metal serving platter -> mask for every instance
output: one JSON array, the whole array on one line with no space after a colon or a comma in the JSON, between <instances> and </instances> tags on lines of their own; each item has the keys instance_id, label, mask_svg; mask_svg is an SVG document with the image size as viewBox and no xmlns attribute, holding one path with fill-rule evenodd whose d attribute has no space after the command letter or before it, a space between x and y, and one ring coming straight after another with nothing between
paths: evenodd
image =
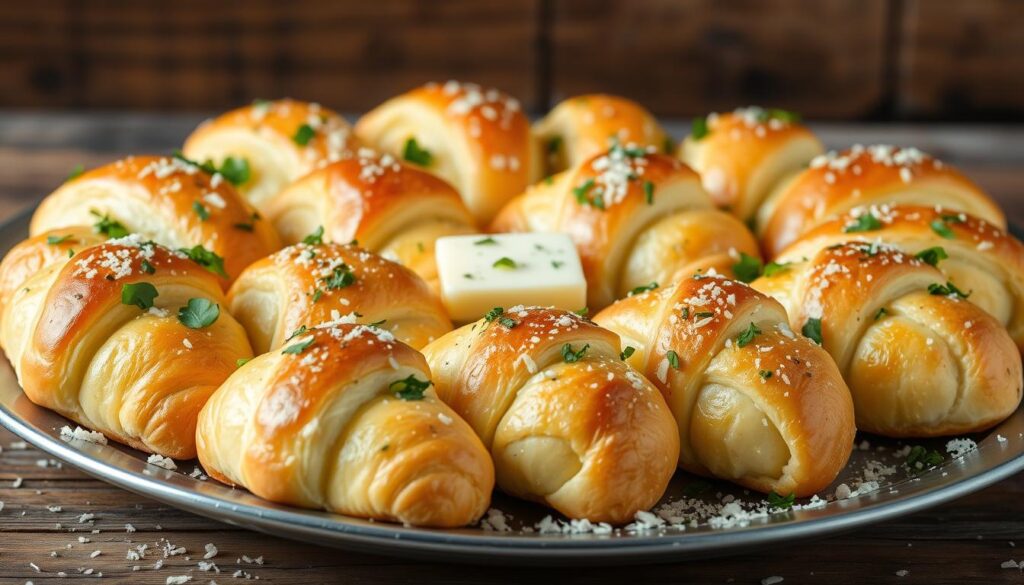
<instances>
[{"instance_id":1,"label":"metal serving platter","mask_svg":"<svg viewBox=\"0 0 1024 585\"><path fill-rule=\"evenodd\" d=\"M30 402L20 390L11 366L4 359L0 365L0 424L43 451L99 479L190 512L246 528L313 543L394 556L473 563L532 565L668 562L730 553L783 541L828 535L917 511L968 494L1024 470L1024 407L992 431L970 437L978 448L956 458L946 451L947 439L906 442L859 435L848 466L833 485L819 495L827 502L801 500L790 510L765 509L762 496L724 482L712 482L677 472L661 505L674 508L670 525L644 530L621 527L614 530L550 532L553 525L564 526L564 519L542 522L549 510L495 493L492 507L503 512L484 525L456 530L422 529L276 505L238 489L189 476L198 463L179 461L177 472L147 464L143 453L112 443L105 445L61 438L60 428L75 424ZM910 470L905 464L907 448L912 445L940 452L945 460L937 467L921 471ZM2 255L27 234L29 211L0 226L0 251ZM865 479L877 482L877 489L857 488ZM723 519L721 507L730 502L725 511L746 510ZM854 489L854 496L835 499L836 490L845 496L848 490L839 484Z\"/></svg>"}]
</instances>

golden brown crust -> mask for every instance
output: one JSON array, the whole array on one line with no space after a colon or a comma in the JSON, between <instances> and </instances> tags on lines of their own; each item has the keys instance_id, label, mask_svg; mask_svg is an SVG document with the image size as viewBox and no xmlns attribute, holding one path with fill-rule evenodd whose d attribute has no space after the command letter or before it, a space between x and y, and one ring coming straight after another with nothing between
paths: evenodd
<instances>
[{"instance_id":1,"label":"golden brown crust","mask_svg":"<svg viewBox=\"0 0 1024 585\"><path fill-rule=\"evenodd\" d=\"M557 309L514 307L489 323L485 320L462 327L427 346L423 351L430 362L439 396L466 419L494 455L499 486L510 494L544 503L573 518L620 523L632 519L637 511L646 510L661 497L674 469L679 447L670 413L657 390L619 359L618 336L572 313Z\"/></svg>"},{"instance_id":2,"label":"golden brown crust","mask_svg":"<svg viewBox=\"0 0 1024 585\"><path fill-rule=\"evenodd\" d=\"M234 284L228 293L228 305L232 313L245 327L256 352L261 353L280 347L295 330L350 316L358 323L375 323L394 334L398 340L418 349L451 330L452 326L440 301L426 283L409 269L350 244L329 244L310 245L299 242L249 266Z\"/></svg>"},{"instance_id":3,"label":"golden brown crust","mask_svg":"<svg viewBox=\"0 0 1024 585\"><path fill-rule=\"evenodd\" d=\"M264 205L267 220L273 224L286 244L296 243L322 226L325 241L347 243L355 240L364 248L407 266L436 288L437 282L434 243L441 236L472 233L476 231L472 217L453 188L442 180L426 172L400 163L390 155L379 155L363 148L356 157L331 164L295 182Z\"/></svg>"},{"instance_id":4,"label":"golden brown crust","mask_svg":"<svg viewBox=\"0 0 1024 585\"><path fill-rule=\"evenodd\" d=\"M490 226L496 232L525 231L567 233L577 246L588 285L588 305L593 309L602 308L636 288L654 282L665 284L698 271L715 270L729 274L735 261L729 255L744 252L757 258L759 254L755 239L738 220L714 209L695 172L675 158L633 146L613 148L588 160L579 166L536 185L506 206Z\"/></svg>"},{"instance_id":5,"label":"golden brown crust","mask_svg":"<svg viewBox=\"0 0 1024 585\"><path fill-rule=\"evenodd\" d=\"M198 412L209 396L234 369L236 360L252 356L244 331L224 309L213 322L197 330L188 327L174 314L192 298L202 298L223 307L224 301L217 277L180 254L132 236L85 248L63 263L50 264L23 284L6 308L2 334L4 346L27 396L35 403L54 410L113 439L145 451L175 458L195 457L195 423ZM150 284L158 293L149 312L125 301L125 287L143 282Z\"/></svg>"},{"instance_id":6,"label":"golden brown crust","mask_svg":"<svg viewBox=\"0 0 1024 585\"><path fill-rule=\"evenodd\" d=\"M819 327L823 347L832 355L852 390L859 429L891 436L936 436L981 431L997 423L1013 412L1021 399L1021 358L1011 338L992 316L971 303L961 300L940 271L920 260L884 244L853 242L825 248L806 262L792 264L773 276L760 278L752 285L778 299L788 308L792 328L810 332Z\"/></svg>"},{"instance_id":7,"label":"golden brown crust","mask_svg":"<svg viewBox=\"0 0 1024 585\"><path fill-rule=\"evenodd\" d=\"M651 113L634 101L617 96L602 94L588 94L565 99L533 126L533 132L545 157L545 175L554 174L576 166L586 160L607 150L612 143L633 144L643 147L651 146L669 155L673 150L670 139Z\"/></svg>"},{"instance_id":8,"label":"golden brown crust","mask_svg":"<svg viewBox=\"0 0 1024 585\"><path fill-rule=\"evenodd\" d=\"M130 157L90 171L66 183L44 200L34 214L30 226L32 236L60 228L97 225L105 217L118 222L131 233L137 233L173 248L189 248L200 245L222 257L228 278L221 278L225 289L245 266L279 248L277 235L268 223L259 219L257 214L227 182L210 175L193 165L172 157L140 156Z\"/></svg>"},{"instance_id":9,"label":"golden brown crust","mask_svg":"<svg viewBox=\"0 0 1024 585\"><path fill-rule=\"evenodd\" d=\"M288 99L272 101L260 101L231 111L199 125L187 139L183 148L185 155L200 162L211 160L219 166L228 157L245 159L249 166L249 179L238 186L239 190L253 205L260 206L289 183L326 164L351 156L359 147L348 123L339 114L318 104ZM308 138L301 133L311 131Z\"/></svg>"},{"instance_id":10,"label":"golden brown crust","mask_svg":"<svg viewBox=\"0 0 1024 585\"><path fill-rule=\"evenodd\" d=\"M624 345L635 348L629 360L661 390L675 415L680 441L680 467L692 472L720 477L760 491L809 496L830 484L846 463L855 433L853 408L848 389L827 353L789 329L785 312L777 302L740 283L718 277L684 278L672 286L623 299L596 315L595 321L622 335Z\"/></svg>"},{"instance_id":11,"label":"golden brown crust","mask_svg":"<svg viewBox=\"0 0 1024 585\"><path fill-rule=\"evenodd\" d=\"M484 88L475 84L450 81L442 84L430 83L389 100L363 116L354 128L357 135L364 143L401 158L410 139L429 153L430 162L423 168L452 184L460 193L466 205L478 222L487 224L505 202L521 192L540 175L539 156L531 136L529 123L517 100L497 90Z\"/></svg>"},{"instance_id":12,"label":"golden brown crust","mask_svg":"<svg viewBox=\"0 0 1024 585\"><path fill-rule=\"evenodd\" d=\"M406 395L401 392L404 379L427 384L431 374L422 355L381 329L354 324L330 324L312 329L295 338L287 349L264 354L239 369L216 393L201 414L197 433L200 460L213 476L244 487L269 500L357 516L429 526L452 527L472 523L486 511L494 481L492 464L483 446L468 425L438 399L429 387Z\"/></svg>"},{"instance_id":13,"label":"golden brown crust","mask_svg":"<svg viewBox=\"0 0 1024 585\"><path fill-rule=\"evenodd\" d=\"M832 152L814 159L809 168L796 176L780 190L775 198L764 205L759 213L759 230L767 256L773 258L806 231L835 216L858 206L890 204L938 205L951 211L961 211L977 216L1001 228L1006 226L1005 217L996 204L976 185L956 170L916 149L878 145L865 147L857 145L839 154Z\"/></svg>"},{"instance_id":14,"label":"golden brown crust","mask_svg":"<svg viewBox=\"0 0 1024 585\"><path fill-rule=\"evenodd\" d=\"M691 135L686 137L679 151L679 157L701 175L703 185L717 206L726 209L744 221L749 221L779 183L806 166L809 161L824 151L822 144L808 128L790 119L758 107L748 107L726 113L712 114L706 118L708 133L698 139Z\"/></svg>"}]
</instances>

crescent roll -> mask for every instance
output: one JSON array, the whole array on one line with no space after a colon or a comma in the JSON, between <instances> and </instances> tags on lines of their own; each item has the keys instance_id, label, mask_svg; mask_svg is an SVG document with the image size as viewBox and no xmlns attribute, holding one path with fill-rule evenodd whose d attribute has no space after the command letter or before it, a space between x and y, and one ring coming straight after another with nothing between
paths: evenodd
<instances>
[{"instance_id":1,"label":"crescent roll","mask_svg":"<svg viewBox=\"0 0 1024 585\"><path fill-rule=\"evenodd\" d=\"M435 240L443 236L477 233L474 220L457 193L448 183L422 170L400 163L389 154L379 155L368 149L361 149L356 157L330 164L292 184L265 204L266 217L278 231L286 244L298 242L321 229L325 240L344 243L355 240L364 248L410 268L437 290L437 270L434 251Z\"/></svg>"},{"instance_id":2,"label":"crescent roll","mask_svg":"<svg viewBox=\"0 0 1024 585\"><path fill-rule=\"evenodd\" d=\"M718 277L685 278L671 286L618 301L595 316L595 322L619 334L631 353L626 359L662 391L675 417L680 443L679 466L687 471L726 479L758 491L808 496L828 486L846 464L855 432L853 404L849 392L831 358L822 348L790 331L785 311L779 303L741 283Z\"/></svg>"},{"instance_id":3,"label":"crescent roll","mask_svg":"<svg viewBox=\"0 0 1024 585\"><path fill-rule=\"evenodd\" d=\"M969 300L985 310L1007 329L1019 349L1024 350L1024 245L1014 237L989 222L962 212L949 212L940 208L910 205L856 207L840 217L827 221L806 233L780 253L777 262L787 262L811 257L821 249L848 241L883 242L927 260L939 269L947 280L966 286L972 291Z\"/></svg>"},{"instance_id":4,"label":"crescent roll","mask_svg":"<svg viewBox=\"0 0 1024 585\"><path fill-rule=\"evenodd\" d=\"M430 83L387 101L363 116L356 124L355 133L366 144L416 165L444 179L458 190L476 221L485 225L508 200L517 195L541 175L538 148L531 136L529 122L517 100L497 90L484 88L475 84L449 81L442 84Z\"/></svg>"},{"instance_id":5,"label":"crescent roll","mask_svg":"<svg viewBox=\"0 0 1024 585\"><path fill-rule=\"evenodd\" d=\"M782 110L747 107L724 113L713 113L695 122L693 130L684 140L679 150L679 157L701 175L703 186L717 205L731 212L745 222L751 222L760 206L768 200L775 189L801 170L813 159L824 152L824 147L816 136L805 126L799 123L796 115Z\"/></svg>"},{"instance_id":6,"label":"crescent roll","mask_svg":"<svg viewBox=\"0 0 1024 585\"><path fill-rule=\"evenodd\" d=\"M495 232L557 232L569 234L576 245L587 281L587 300L591 309L600 309L636 290L666 285L681 277L712 269L730 275L738 252L759 258L757 241L740 220L715 208L701 186L699 176L688 167L672 157L656 153L653 148L615 145L608 150L567 171L534 186L503 209L490 227Z\"/></svg>"},{"instance_id":7,"label":"crescent roll","mask_svg":"<svg viewBox=\"0 0 1024 585\"><path fill-rule=\"evenodd\" d=\"M324 165L352 155L358 147L350 126L339 114L316 103L284 99L272 101L260 100L203 123L188 137L183 147L186 157L202 162L208 161L221 168L229 158L234 165L241 165L245 170L236 180L238 190L254 205L258 207L293 181Z\"/></svg>"},{"instance_id":8,"label":"crescent roll","mask_svg":"<svg viewBox=\"0 0 1024 585\"><path fill-rule=\"evenodd\" d=\"M599 94L592 94L574 97L561 102L533 127L533 132L540 144L546 161L545 175L554 174L577 166L586 160L607 150L613 143L634 144L643 147L652 146L669 155L673 149L671 140L651 113L635 102L618 96Z\"/></svg>"},{"instance_id":9,"label":"crescent roll","mask_svg":"<svg viewBox=\"0 0 1024 585\"><path fill-rule=\"evenodd\" d=\"M763 204L758 212L758 228L766 255L772 259L801 235L825 221L859 206L890 204L918 204L965 212L985 220L1004 230L1006 226L1005 217L1000 209L979 187L953 168L914 148L902 148L886 145L863 146L857 145L839 154L833 151L812 160L809 168L796 175Z\"/></svg>"},{"instance_id":10,"label":"crescent roll","mask_svg":"<svg viewBox=\"0 0 1024 585\"><path fill-rule=\"evenodd\" d=\"M133 235L75 251L74 256L50 263L22 284L5 307L0 334L4 348L28 399L117 441L144 451L178 459L190 459L196 456L195 435L197 415L210 395L235 370L237 360L252 357L244 329L228 313L217 277L181 254Z\"/></svg>"},{"instance_id":11,"label":"crescent roll","mask_svg":"<svg viewBox=\"0 0 1024 585\"><path fill-rule=\"evenodd\" d=\"M33 215L29 233L34 236L62 228L92 225L95 232L113 236L135 233L169 247L190 250L191 255L221 277L224 288L249 264L279 248L278 237L271 226L218 174L210 174L191 162L175 157L139 156L129 157L90 171L69 181L43 200Z\"/></svg>"},{"instance_id":12,"label":"crescent roll","mask_svg":"<svg viewBox=\"0 0 1024 585\"><path fill-rule=\"evenodd\" d=\"M220 387L200 414L197 436L200 462L213 479L245 487L255 494L272 501L355 516L423 526L454 527L474 523L487 509L494 483L494 469L486 450L466 422L436 397L430 386L430 372L423 356L382 329L363 325L333 323L315 327L292 340L284 350L262 354L240 368Z\"/></svg>"},{"instance_id":13,"label":"crescent roll","mask_svg":"<svg viewBox=\"0 0 1024 585\"><path fill-rule=\"evenodd\" d=\"M651 507L662 495L672 475L678 453L678 441L670 411L657 389L620 359L618 336L574 314L559 310L517 306L501 313L496 309L484 319L451 332L424 348L440 398L466 419L489 449L495 464L498 485L509 494L548 505L569 517L616 523L630 521L637 512Z\"/></svg>"},{"instance_id":14,"label":"crescent roll","mask_svg":"<svg viewBox=\"0 0 1024 585\"><path fill-rule=\"evenodd\" d=\"M1021 401L1022 372L1020 355L1011 337L995 318L963 298L972 295L973 283L949 281L942 272L920 259L881 243L850 242L824 248L805 262L791 263L753 282L753 286L779 300L786 307L792 327L821 344L835 360L853 395L858 429L892 437L928 437L983 431L1008 417Z\"/></svg>"},{"instance_id":15,"label":"crescent roll","mask_svg":"<svg viewBox=\"0 0 1024 585\"><path fill-rule=\"evenodd\" d=\"M312 244L298 243L252 264L240 275L228 293L228 308L245 328L256 353L263 353L281 347L296 331L320 323L337 320L343 316L351 316L353 322L372 323L390 332L400 341L418 349L452 329L451 323L439 299L422 279L408 269L350 244Z\"/></svg>"}]
</instances>

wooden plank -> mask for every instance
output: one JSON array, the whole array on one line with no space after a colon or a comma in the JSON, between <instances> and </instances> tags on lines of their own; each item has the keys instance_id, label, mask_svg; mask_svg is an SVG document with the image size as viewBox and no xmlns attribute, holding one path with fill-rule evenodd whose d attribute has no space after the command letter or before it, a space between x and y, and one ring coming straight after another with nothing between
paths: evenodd
<instances>
[{"instance_id":1,"label":"wooden plank","mask_svg":"<svg viewBox=\"0 0 1024 585\"><path fill-rule=\"evenodd\" d=\"M840 0L802 1L780 0L723 3L712 0L635 0L630 2L579 0L565 0L555 3L551 30L553 99L557 100L587 92L604 91L622 94L640 101L661 116L689 116L756 103L796 110L816 119L854 119L868 117L880 107L883 99L884 33L887 14L885 0L844 1Z\"/></svg>"},{"instance_id":2,"label":"wooden plank","mask_svg":"<svg viewBox=\"0 0 1024 585\"><path fill-rule=\"evenodd\" d=\"M928 0L906 0L900 27L901 33L897 95L900 114L914 118L1016 120L1024 114L1024 26L1024 3L1014 0L972 0L968 2L936 2Z\"/></svg>"}]
</instances>

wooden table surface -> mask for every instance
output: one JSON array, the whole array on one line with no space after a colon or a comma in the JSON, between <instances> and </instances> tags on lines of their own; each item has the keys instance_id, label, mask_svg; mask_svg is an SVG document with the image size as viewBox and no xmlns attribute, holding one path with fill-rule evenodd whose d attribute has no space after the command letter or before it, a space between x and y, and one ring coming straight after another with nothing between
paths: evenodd
<instances>
[{"instance_id":1,"label":"wooden table surface","mask_svg":"<svg viewBox=\"0 0 1024 585\"><path fill-rule=\"evenodd\" d=\"M586 584L634 582L759 583L768 577L783 577L783 583L1024 583L1022 570L1000 568L1008 560L1024 562L1024 473L964 498L932 509L825 540L786 543L734 557L642 567L526 569L433 564L327 549L246 531L177 510L99 482L23 446L10 433L0 430L0 583L51 583L66 579L96 578L121 583L167 583L169 577L188 576L198 583L250 578L269 583L515 583L549 581ZM0 112L0 219L9 217L53 190L76 164L98 165L129 153L166 153L173 149L202 116L165 116L113 113L80 115ZM998 199L1012 220L1024 224L1024 129L1000 127L826 126L818 128L827 144L836 147L856 142L883 142L917 146L959 166ZM220 551L212 559L220 573L198 569L209 542ZM126 559L127 552L145 543L150 550L140 562Z\"/></svg>"}]
</instances>

